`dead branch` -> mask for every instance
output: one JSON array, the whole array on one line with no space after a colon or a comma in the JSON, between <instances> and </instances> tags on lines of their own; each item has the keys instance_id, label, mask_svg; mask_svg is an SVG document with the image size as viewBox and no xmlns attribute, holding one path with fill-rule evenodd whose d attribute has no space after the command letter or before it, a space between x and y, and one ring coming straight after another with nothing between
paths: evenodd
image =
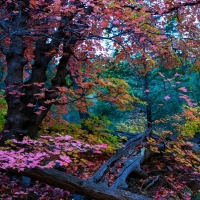
<instances>
[{"instance_id":1,"label":"dead branch","mask_svg":"<svg viewBox=\"0 0 200 200\"><path fill-rule=\"evenodd\" d=\"M98 171L94 174L90 180L93 182L98 183L101 179L107 172L109 169L109 168L113 167L116 162L120 160L123 157L127 157L125 156L130 155L132 154L134 150L133 149L142 142L145 138L149 136L151 132L151 129L147 129L146 131L140 134L139 134L135 137L128 141L123 148L119 149L109 160L100 167Z\"/></svg>"}]
</instances>

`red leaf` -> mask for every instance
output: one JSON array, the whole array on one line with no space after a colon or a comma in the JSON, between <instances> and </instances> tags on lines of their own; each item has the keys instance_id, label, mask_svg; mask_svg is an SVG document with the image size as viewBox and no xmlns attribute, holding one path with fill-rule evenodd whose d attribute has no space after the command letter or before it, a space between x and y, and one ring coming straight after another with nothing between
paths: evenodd
<instances>
[{"instance_id":1,"label":"red leaf","mask_svg":"<svg viewBox=\"0 0 200 200\"><path fill-rule=\"evenodd\" d=\"M108 26L108 22L106 21L104 21L100 23L100 25L102 28L106 28Z\"/></svg>"}]
</instances>

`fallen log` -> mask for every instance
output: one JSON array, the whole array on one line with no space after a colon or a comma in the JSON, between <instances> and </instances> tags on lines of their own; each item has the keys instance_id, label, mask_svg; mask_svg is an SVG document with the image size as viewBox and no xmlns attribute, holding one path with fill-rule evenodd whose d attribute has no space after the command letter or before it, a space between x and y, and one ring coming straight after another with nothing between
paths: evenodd
<instances>
[{"instance_id":1,"label":"fallen log","mask_svg":"<svg viewBox=\"0 0 200 200\"><path fill-rule=\"evenodd\" d=\"M34 169L29 169L22 172L22 174L36 180L38 180L47 184L67 190L68 190L72 193L80 194L89 197L94 198L97 200L145 200L149 200L150 198L140 195L132 193L131 192L118 189L109 188L103 184L96 184L88 180L84 180L57 170L53 169L49 169L33 168Z\"/></svg>"}]
</instances>

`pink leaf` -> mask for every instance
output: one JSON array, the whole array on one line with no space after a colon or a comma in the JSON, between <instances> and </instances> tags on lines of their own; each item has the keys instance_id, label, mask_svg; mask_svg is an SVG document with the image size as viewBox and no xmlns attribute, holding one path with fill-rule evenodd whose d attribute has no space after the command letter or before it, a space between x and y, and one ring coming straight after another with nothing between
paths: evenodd
<instances>
[{"instance_id":1,"label":"pink leaf","mask_svg":"<svg viewBox=\"0 0 200 200\"><path fill-rule=\"evenodd\" d=\"M153 50L157 50L159 48L155 45L153 45L151 46Z\"/></svg>"},{"instance_id":2,"label":"pink leaf","mask_svg":"<svg viewBox=\"0 0 200 200\"><path fill-rule=\"evenodd\" d=\"M165 35L160 36L161 39L167 39L167 36Z\"/></svg>"},{"instance_id":3,"label":"pink leaf","mask_svg":"<svg viewBox=\"0 0 200 200\"><path fill-rule=\"evenodd\" d=\"M38 111L34 112L35 114L40 115L41 113L41 111Z\"/></svg>"},{"instance_id":4,"label":"pink leaf","mask_svg":"<svg viewBox=\"0 0 200 200\"><path fill-rule=\"evenodd\" d=\"M140 43L141 42L145 41L146 38L145 37L141 37L140 39Z\"/></svg>"},{"instance_id":5,"label":"pink leaf","mask_svg":"<svg viewBox=\"0 0 200 200\"><path fill-rule=\"evenodd\" d=\"M31 103L28 103L27 106L29 107L33 107L35 106Z\"/></svg>"},{"instance_id":6,"label":"pink leaf","mask_svg":"<svg viewBox=\"0 0 200 200\"><path fill-rule=\"evenodd\" d=\"M182 87L178 89L182 91L184 92L187 92L187 89L185 87Z\"/></svg>"},{"instance_id":7,"label":"pink leaf","mask_svg":"<svg viewBox=\"0 0 200 200\"><path fill-rule=\"evenodd\" d=\"M113 23L114 25L118 25L119 24L119 20L115 20Z\"/></svg>"},{"instance_id":8,"label":"pink leaf","mask_svg":"<svg viewBox=\"0 0 200 200\"><path fill-rule=\"evenodd\" d=\"M158 72L161 77L164 77L164 75L160 72Z\"/></svg>"},{"instance_id":9,"label":"pink leaf","mask_svg":"<svg viewBox=\"0 0 200 200\"><path fill-rule=\"evenodd\" d=\"M45 106L41 106L40 105L39 110L46 110L48 108L43 107Z\"/></svg>"},{"instance_id":10,"label":"pink leaf","mask_svg":"<svg viewBox=\"0 0 200 200\"><path fill-rule=\"evenodd\" d=\"M159 15L163 14L165 11L166 10L162 9L158 11Z\"/></svg>"},{"instance_id":11,"label":"pink leaf","mask_svg":"<svg viewBox=\"0 0 200 200\"><path fill-rule=\"evenodd\" d=\"M170 99L170 95L169 97L168 95L163 98L166 100Z\"/></svg>"},{"instance_id":12,"label":"pink leaf","mask_svg":"<svg viewBox=\"0 0 200 200\"><path fill-rule=\"evenodd\" d=\"M60 156L60 159L68 163L72 162L72 160L67 156L61 156L60 154L59 158Z\"/></svg>"},{"instance_id":13,"label":"pink leaf","mask_svg":"<svg viewBox=\"0 0 200 200\"><path fill-rule=\"evenodd\" d=\"M176 76L181 76L181 75L177 73L173 76L178 77Z\"/></svg>"},{"instance_id":14,"label":"pink leaf","mask_svg":"<svg viewBox=\"0 0 200 200\"><path fill-rule=\"evenodd\" d=\"M99 150L94 150L93 152L96 153L101 154L103 153Z\"/></svg>"},{"instance_id":15,"label":"pink leaf","mask_svg":"<svg viewBox=\"0 0 200 200\"><path fill-rule=\"evenodd\" d=\"M97 146L100 148L107 148L108 145L106 144L101 144Z\"/></svg>"},{"instance_id":16,"label":"pink leaf","mask_svg":"<svg viewBox=\"0 0 200 200\"><path fill-rule=\"evenodd\" d=\"M45 167L49 168L53 168L55 164L53 161L50 161Z\"/></svg>"},{"instance_id":17,"label":"pink leaf","mask_svg":"<svg viewBox=\"0 0 200 200\"><path fill-rule=\"evenodd\" d=\"M67 135L63 137L65 138L64 139L67 141L71 139L72 137L68 135Z\"/></svg>"}]
</instances>

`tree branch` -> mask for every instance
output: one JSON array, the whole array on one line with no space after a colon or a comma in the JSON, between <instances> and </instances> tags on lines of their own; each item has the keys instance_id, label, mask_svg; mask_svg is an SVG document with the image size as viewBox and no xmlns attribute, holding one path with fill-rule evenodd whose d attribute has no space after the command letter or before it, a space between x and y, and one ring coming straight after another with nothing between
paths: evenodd
<instances>
[{"instance_id":1,"label":"tree branch","mask_svg":"<svg viewBox=\"0 0 200 200\"><path fill-rule=\"evenodd\" d=\"M109 160L100 167L98 171L94 174L90 180L96 183L98 183L101 179L106 173L110 167L111 167L118 161L123 157L132 152L134 148L138 145L147 137L151 134L151 128L149 128L143 133L137 135L137 136L130 140L126 143L124 148L119 149Z\"/></svg>"},{"instance_id":2,"label":"tree branch","mask_svg":"<svg viewBox=\"0 0 200 200\"><path fill-rule=\"evenodd\" d=\"M162 14L158 14L160 13L156 11L147 10L144 12L150 13L154 15L160 15L167 14L176 10L177 10L182 7L189 6L194 6L200 4L200 0L195 1L197 2L187 2L178 4L175 6L171 8L167 9L162 12ZM125 7L131 8L131 9L139 12L141 9L142 8L138 8L140 7L133 5L129 4L124 6Z\"/></svg>"},{"instance_id":3,"label":"tree branch","mask_svg":"<svg viewBox=\"0 0 200 200\"><path fill-rule=\"evenodd\" d=\"M8 52L6 48L1 44L0 45L0 51L5 55L7 55L7 51Z\"/></svg>"}]
</instances>

